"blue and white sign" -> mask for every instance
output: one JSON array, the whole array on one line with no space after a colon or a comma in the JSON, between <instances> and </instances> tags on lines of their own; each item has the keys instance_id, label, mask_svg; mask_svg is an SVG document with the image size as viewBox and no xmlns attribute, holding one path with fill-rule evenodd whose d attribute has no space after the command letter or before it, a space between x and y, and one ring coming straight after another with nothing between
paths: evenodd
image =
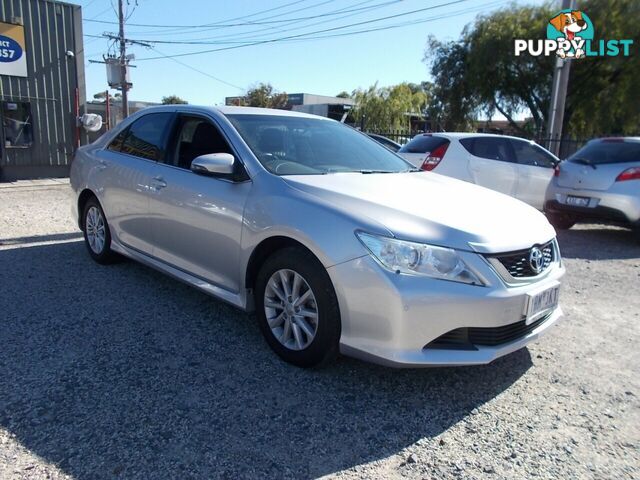
<instances>
[{"instance_id":1,"label":"blue and white sign","mask_svg":"<svg viewBox=\"0 0 640 480\"><path fill-rule=\"evenodd\" d=\"M0 23L0 75L27 77L27 65L25 51L25 46L24 27L20 25Z\"/></svg>"}]
</instances>

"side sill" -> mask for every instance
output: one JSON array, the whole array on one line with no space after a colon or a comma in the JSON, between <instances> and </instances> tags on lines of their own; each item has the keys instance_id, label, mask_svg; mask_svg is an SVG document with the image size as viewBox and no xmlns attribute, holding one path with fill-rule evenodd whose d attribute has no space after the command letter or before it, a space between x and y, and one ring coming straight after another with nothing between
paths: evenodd
<instances>
[{"instance_id":1,"label":"side sill","mask_svg":"<svg viewBox=\"0 0 640 480\"><path fill-rule=\"evenodd\" d=\"M112 239L111 246L112 250L116 252L168 275L205 293L230 304L245 311L251 311L253 302L248 302L248 297L246 292L234 293L210 283L203 279L192 275L188 273L138 251L127 247Z\"/></svg>"}]
</instances>

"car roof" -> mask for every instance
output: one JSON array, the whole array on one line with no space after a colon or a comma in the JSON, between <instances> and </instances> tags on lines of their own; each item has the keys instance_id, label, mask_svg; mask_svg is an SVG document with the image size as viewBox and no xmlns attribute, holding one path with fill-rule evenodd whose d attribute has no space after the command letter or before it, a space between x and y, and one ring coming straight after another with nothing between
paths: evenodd
<instances>
[{"instance_id":1,"label":"car roof","mask_svg":"<svg viewBox=\"0 0 640 480\"><path fill-rule=\"evenodd\" d=\"M589 141L592 142L602 142L606 143L625 142L636 143L640 142L640 137L603 137L599 138L595 138Z\"/></svg>"},{"instance_id":2,"label":"car roof","mask_svg":"<svg viewBox=\"0 0 640 480\"><path fill-rule=\"evenodd\" d=\"M173 105L165 105L153 106L142 109L146 112L157 111L174 111L177 109L183 112L193 111L194 113L208 110L214 113L217 112L224 115L251 115L280 116L304 118L333 121L325 117L299 112L286 110L251 107L229 106L204 106L181 104L175 104Z\"/></svg>"},{"instance_id":3,"label":"car roof","mask_svg":"<svg viewBox=\"0 0 640 480\"><path fill-rule=\"evenodd\" d=\"M531 140L525 138L507 135L499 134L482 133L464 132L434 132L432 133L420 134L416 136L425 135L439 136L452 139L456 139L484 137L488 137L505 138L524 141L531 142Z\"/></svg>"}]
</instances>

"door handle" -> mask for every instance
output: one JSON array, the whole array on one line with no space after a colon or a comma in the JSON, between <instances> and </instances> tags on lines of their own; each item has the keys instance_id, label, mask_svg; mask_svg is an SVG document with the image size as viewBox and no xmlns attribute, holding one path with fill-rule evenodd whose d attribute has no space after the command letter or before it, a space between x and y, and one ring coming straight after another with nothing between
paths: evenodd
<instances>
[{"instance_id":1,"label":"door handle","mask_svg":"<svg viewBox=\"0 0 640 480\"><path fill-rule=\"evenodd\" d=\"M152 181L155 190L157 191L167 186L166 182L162 176L155 176L157 177L153 177L153 183Z\"/></svg>"},{"instance_id":2,"label":"door handle","mask_svg":"<svg viewBox=\"0 0 640 480\"><path fill-rule=\"evenodd\" d=\"M99 159L98 162L98 167L101 171L102 170L106 169L109 165L109 164L106 160L102 159Z\"/></svg>"}]
</instances>

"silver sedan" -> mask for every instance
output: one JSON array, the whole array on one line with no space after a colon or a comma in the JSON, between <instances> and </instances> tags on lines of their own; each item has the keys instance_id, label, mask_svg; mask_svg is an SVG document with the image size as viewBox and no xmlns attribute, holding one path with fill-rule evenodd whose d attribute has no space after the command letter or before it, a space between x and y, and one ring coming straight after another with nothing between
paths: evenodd
<instances>
[{"instance_id":1,"label":"silver sedan","mask_svg":"<svg viewBox=\"0 0 640 480\"><path fill-rule=\"evenodd\" d=\"M79 149L72 165L73 214L84 234L89 254L99 263L108 263L121 256L130 257L249 312L254 311L269 346L285 360L299 366L313 366L332 360L340 352L393 366L484 364L522 347L548 330L562 314L558 303L559 281L564 271L553 228L540 212L508 196L434 173L415 170L409 163L359 132L332 120L292 112L234 107L213 109L188 106L166 106L146 109L130 117L94 143Z\"/></svg>"}]
</instances>

